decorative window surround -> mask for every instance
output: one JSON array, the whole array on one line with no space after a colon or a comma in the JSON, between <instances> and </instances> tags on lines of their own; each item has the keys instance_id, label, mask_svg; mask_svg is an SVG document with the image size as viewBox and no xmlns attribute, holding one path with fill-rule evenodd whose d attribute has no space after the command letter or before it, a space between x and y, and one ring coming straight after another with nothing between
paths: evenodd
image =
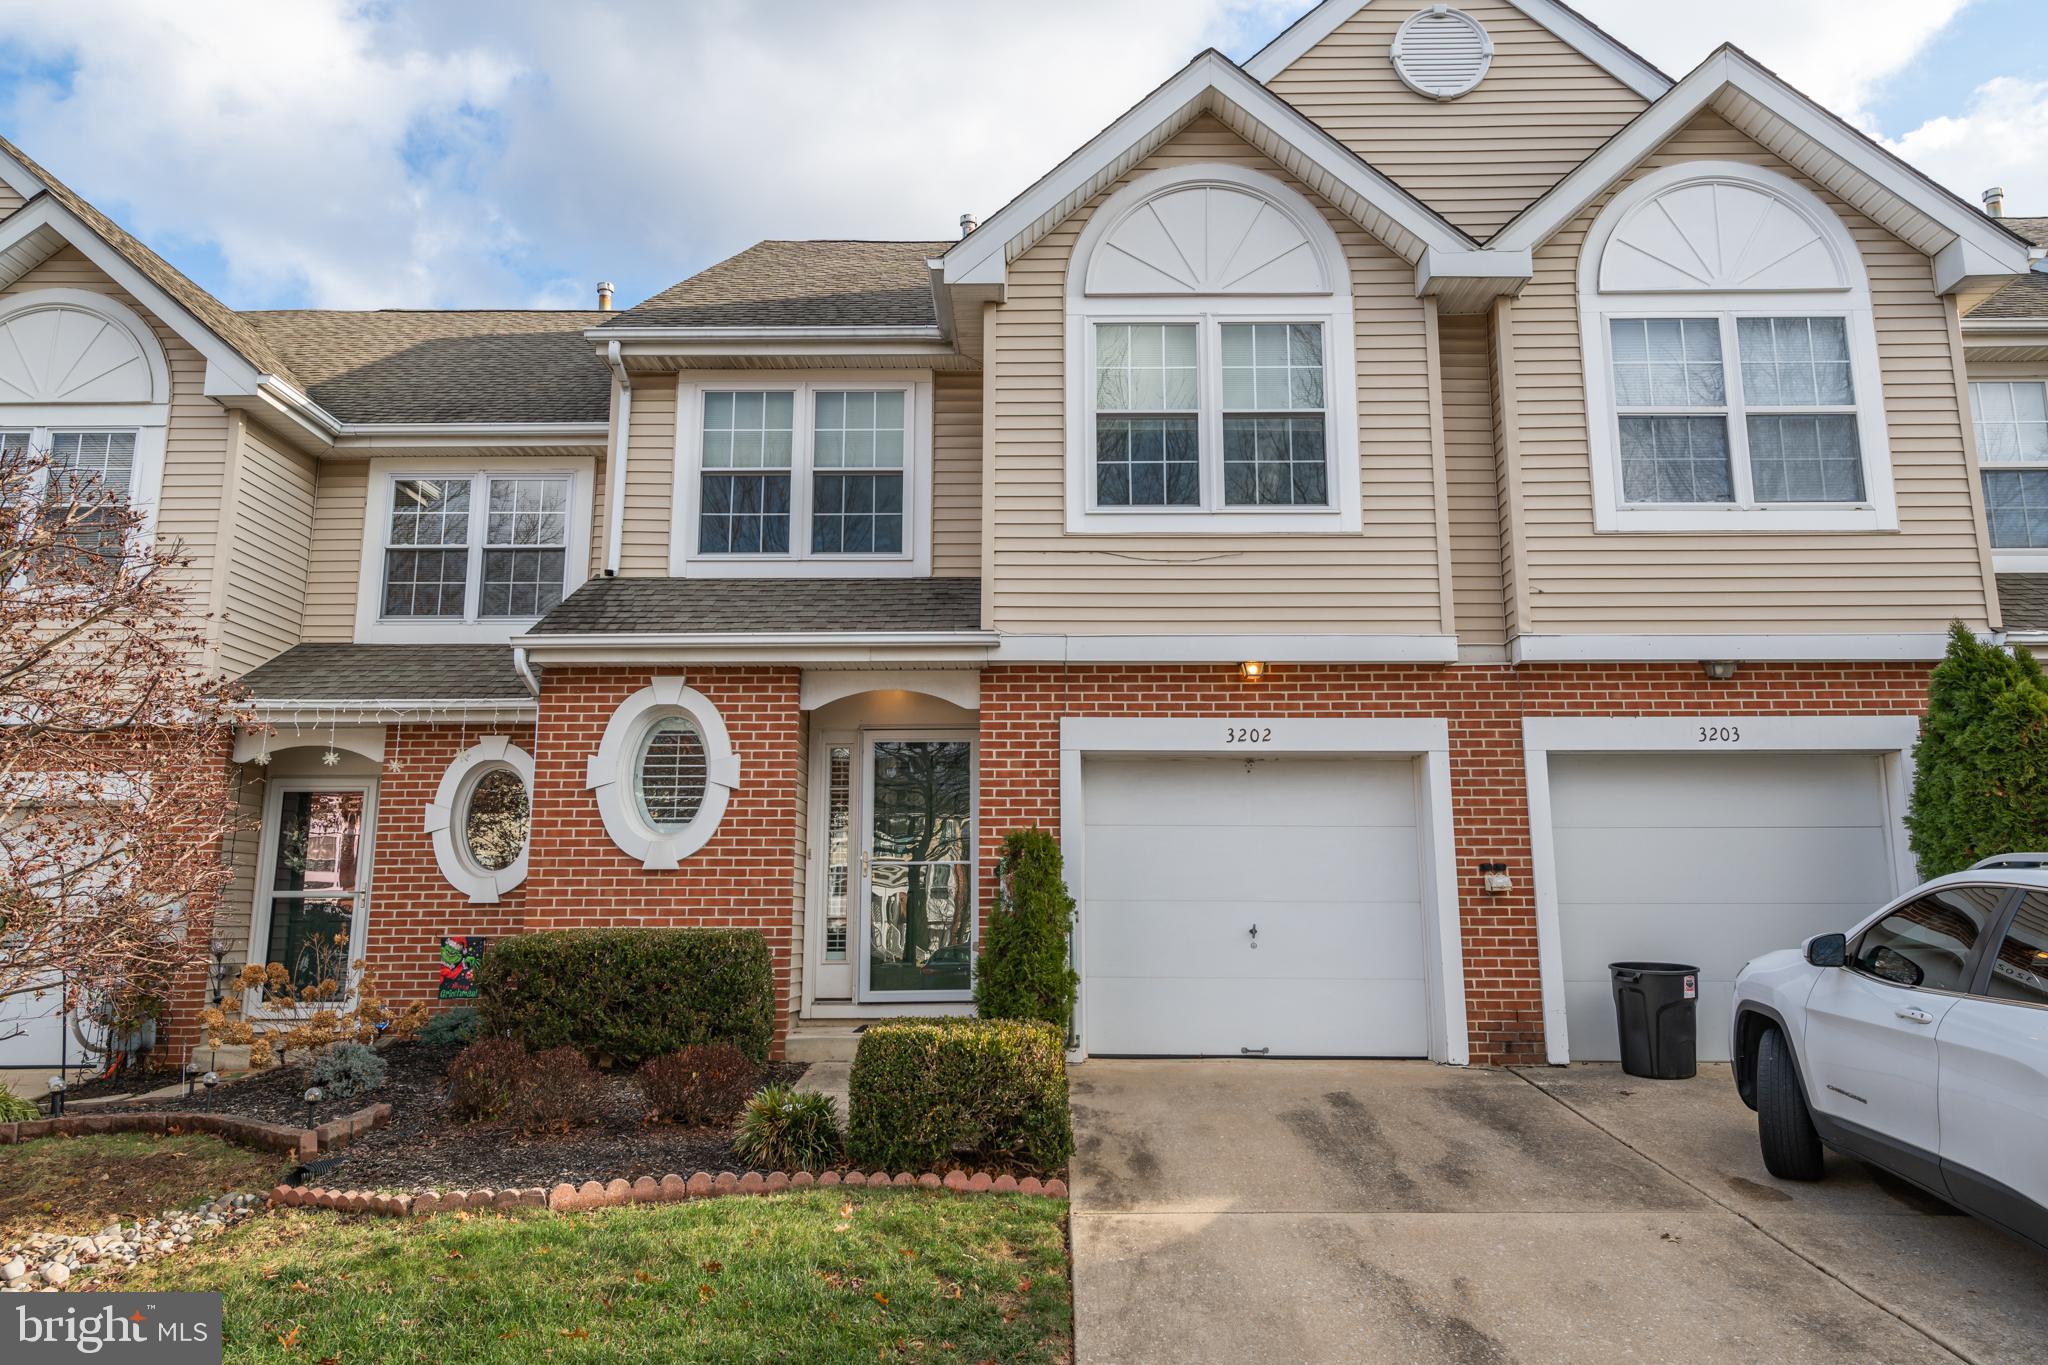
<instances>
[{"instance_id":1,"label":"decorative window surround","mask_svg":"<svg viewBox=\"0 0 2048 1365\"><path fill-rule=\"evenodd\" d=\"M355 638L356 643L500 643L527 631L539 617L482 618L479 614L487 508L484 504L489 477L564 478L570 480L563 590L565 598L588 579L596 461L589 458L555 460L502 458L464 460L452 458L435 460L374 459L370 461L358 590ZM466 479L473 483L466 604L463 617L383 617L386 538L389 534L395 485L411 478Z\"/></svg>"},{"instance_id":2,"label":"decorative window surround","mask_svg":"<svg viewBox=\"0 0 2048 1365\"><path fill-rule=\"evenodd\" d=\"M678 577L927 577L931 570L934 385L929 371L691 371L678 384L669 574ZM785 553L704 554L699 551L706 393L792 393L794 397L794 449L790 465L789 550ZM902 392L905 416L902 504L903 548L897 553L814 553L811 549L814 474L842 472L815 467L818 392Z\"/></svg>"},{"instance_id":3,"label":"decorative window surround","mask_svg":"<svg viewBox=\"0 0 2048 1365\"><path fill-rule=\"evenodd\" d=\"M532 830L515 860L503 869L493 870L478 865L465 848L464 829L468 804L480 782L493 771L509 770L517 775L528 794L530 811L535 765L532 755L503 736L490 736L456 756L445 770L434 800L426 807L424 829L431 837L438 867L450 885L465 893L472 904L497 904L503 895L522 884L527 875Z\"/></svg>"},{"instance_id":4,"label":"decorative window surround","mask_svg":"<svg viewBox=\"0 0 2048 1365\"><path fill-rule=\"evenodd\" d=\"M24 442L32 449L53 455L57 436L134 438L124 494L140 515L143 544L152 540L162 481L171 389L167 362L152 328L141 316L109 296L85 290L51 287L9 297L0 306L0 406L0 437Z\"/></svg>"},{"instance_id":5,"label":"decorative window surround","mask_svg":"<svg viewBox=\"0 0 2048 1365\"><path fill-rule=\"evenodd\" d=\"M1358 532L1362 524L1358 446L1354 318L1348 261L1326 219L1304 196L1269 175L1227 163L1200 163L1153 172L1117 191L1095 212L1078 240L1067 273L1065 526L1068 533L1189 535ZM1223 327L1248 323L1316 325L1322 334L1327 504L1313 506L1227 505L1224 490ZM1196 329L1196 374L1200 496L1192 505L1098 507L1096 473L1098 328L1123 324L1192 324ZM1208 191L1203 227L1182 226L1183 237L1230 229L1199 262L1189 262L1156 207L1176 195L1184 206L1190 191Z\"/></svg>"},{"instance_id":6,"label":"decorative window surround","mask_svg":"<svg viewBox=\"0 0 2048 1365\"><path fill-rule=\"evenodd\" d=\"M1745 163L1698 161L1665 168L1645 176L1617 195L1598 217L1581 253L1579 306L1588 398L1588 425L1595 530L1601 532L1896 531L1898 524L1881 375L1868 285L1860 251L1835 214L1819 198L1786 176ZM1611 323L1623 319L1695 319L1714 323L1724 378L1723 400L1700 415L1725 412L1732 502L1630 503L1624 500ZM1754 492L1747 416L1853 413L1862 467L1863 498L1854 502L1759 501ZM1744 398L1741 323L1752 318L1841 320L1846 336L1854 405L1765 407ZM1683 405L1659 411L1683 416Z\"/></svg>"},{"instance_id":7,"label":"decorative window surround","mask_svg":"<svg viewBox=\"0 0 2048 1365\"><path fill-rule=\"evenodd\" d=\"M702 694L688 687L681 677L659 678L621 703L608 722L597 753L589 759L585 785L595 793L606 830L621 851L639 860L646 870L672 870L706 844L718 828L740 775L740 761L718 709ZM693 722L702 738L705 753L706 783L700 807L686 826L670 833L655 828L643 815L636 784L642 748L650 732L665 719L681 716Z\"/></svg>"}]
</instances>

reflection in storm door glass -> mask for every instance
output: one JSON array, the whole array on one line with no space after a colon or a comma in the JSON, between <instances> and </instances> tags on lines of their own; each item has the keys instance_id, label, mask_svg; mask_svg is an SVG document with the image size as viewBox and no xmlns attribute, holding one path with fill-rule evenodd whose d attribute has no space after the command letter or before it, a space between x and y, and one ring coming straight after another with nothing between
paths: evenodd
<instances>
[{"instance_id":1,"label":"reflection in storm door glass","mask_svg":"<svg viewBox=\"0 0 2048 1365\"><path fill-rule=\"evenodd\" d=\"M276 869L270 892L271 911L265 964L282 964L287 970L292 990L304 1000L309 994L336 997L347 984L350 937L359 903L358 875L365 795L356 791L287 791L283 794L275 848Z\"/></svg>"},{"instance_id":2,"label":"reflection in storm door glass","mask_svg":"<svg viewBox=\"0 0 2048 1365\"><path fill-rule=\"evenodd\" d=\"M847 923L850 900L849 885L851 852L850 797L852 756L850 746L833 746L829 755L827 832L826 911L823 961L844 962L847 957Z\"/></svg>"},{"instance_id":3,"label":"reflection in storm door glass","mask_svg":"<svg viewBox=\"0 0 2048 1365\"><path fill-rule=\"evenodd\" d=\"M972 743L964 741L877 741L873 748L872 859L870 869L868 989L872 992L967 992L971 987L974 914L971 859Z\"/></svg>"}]
</instances>

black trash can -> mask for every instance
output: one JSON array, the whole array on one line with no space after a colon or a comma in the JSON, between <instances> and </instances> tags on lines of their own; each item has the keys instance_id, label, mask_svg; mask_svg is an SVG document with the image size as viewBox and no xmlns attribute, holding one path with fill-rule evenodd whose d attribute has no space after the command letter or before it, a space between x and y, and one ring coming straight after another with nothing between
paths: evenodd
<instances>
[{"instance_id":1,"label":"black trash can","mask_svg":"<svg viewBox=\"0 0 2048 1365\"><path fill-rule=\"evenodd\" d=\"M1696 1018L1699 968L1690 965L1655 962L1615 962L1610 967L1623 1067L1629 1075L1657 1079L1687 1079L1695 1076L1697 1067Z\"/></svg>"}]
</instances>

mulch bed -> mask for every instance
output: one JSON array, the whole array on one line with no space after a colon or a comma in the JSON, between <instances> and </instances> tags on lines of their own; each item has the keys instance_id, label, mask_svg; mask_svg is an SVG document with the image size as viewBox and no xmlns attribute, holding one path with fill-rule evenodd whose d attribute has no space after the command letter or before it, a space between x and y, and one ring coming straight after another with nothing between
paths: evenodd
<instances>
[{"instance_id":1,"label":"mulch bed","mask_svg":"<svg viewBox=\"0 0 2048 1365\"><path fill-rule=\"evenodd\" d=\"M497 1123L468 1124L446 1113L443 1089L446 1065L460 1049L402 1041L380 1051L389 1066L387 1082L370 1097L326 1102L314 1108L315 1124L339 1117L374 1101L393 1105L390 1122L360 1137L341 1152L339 1165L323 1170L315 1182L332 1187L394 1189L546 1186L643 1174L746 1171L731 1150L729 1131L646 1123L646 1101L629 1075L607 1076L606 1102L592 1124L562 1135L522 1136ZM288 1067L258 1073L192 1096L119 1106L123 1109L218 1111L298 1126L306 1125L304 1091L310 1083L303 1067ZM806 1070L802 1063L772 1063L762 1071L762 1083L793 1084Z\"/></svg>"}]
</instances>

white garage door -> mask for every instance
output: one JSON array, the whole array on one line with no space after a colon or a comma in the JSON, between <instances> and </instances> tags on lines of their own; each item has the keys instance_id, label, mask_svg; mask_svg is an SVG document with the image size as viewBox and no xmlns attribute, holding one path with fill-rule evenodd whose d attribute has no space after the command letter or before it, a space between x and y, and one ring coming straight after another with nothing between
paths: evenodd
<instances>
[{"instance_id":1,"label":"white garage door","mask_svg":"<svg viewBox=\"0 0 2048 1365\"><path fill-rule=\"evenodd\" d=\"M1834 754L1554 756L1549 763L1569 1047L1572 1060L1617 1060L1619 1050L1607 963L1624 959L1692 963L1702 968L1698 1047L1701 1060L1727 1060L1733 977L1750 957L1849 925L1894 893L1881 764L1875 756Z\"/></svg>"},{"instance_id":2,"label":"white garage door","mask_svg":"<svg viewBox=\"0 0 2048 1365\"><path fill-rule=\"evenodd\" d=\"M1085 1042L1092 1053L1111 1055L1423 1056L1428 1042L1414 764L1407 762L1350 760L1135 759L1089 761L1084 770L1085 875L1082 896Z\"/></svg>"}]
</instances>

